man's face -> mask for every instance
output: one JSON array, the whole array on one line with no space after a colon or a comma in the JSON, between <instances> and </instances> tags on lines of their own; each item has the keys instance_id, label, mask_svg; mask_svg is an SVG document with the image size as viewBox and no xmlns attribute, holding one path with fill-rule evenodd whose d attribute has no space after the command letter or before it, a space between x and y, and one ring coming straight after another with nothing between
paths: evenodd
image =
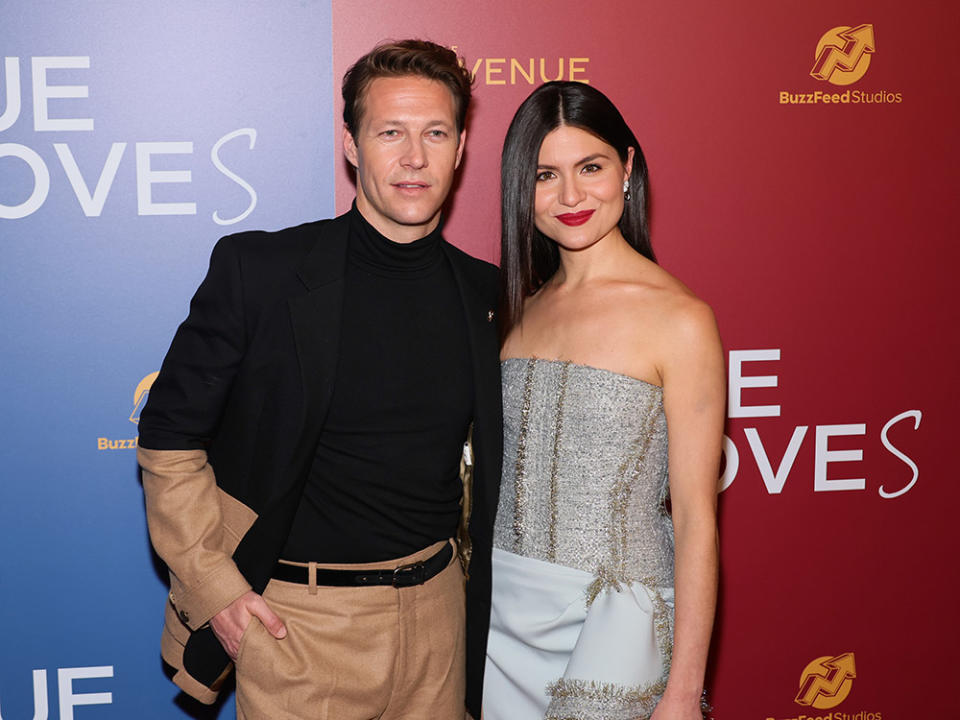
<instances>
[{"instance_id":1,"label":"man's face","mask_svg":"<svg viewBox=\"0 0 960 720\"><path fill-rule=\"evenodd\" d=\"M441 206L449 191L463 152L465 131L457 133L454 96L442 83L417 76L377 77L368 86L362 103L363 111L354 137L345 127L343 134L344 155L357 170L357 207L366 220L382 234L395 242L411 242L430 233L438 225Z\"/></svg>"}]
</instances>

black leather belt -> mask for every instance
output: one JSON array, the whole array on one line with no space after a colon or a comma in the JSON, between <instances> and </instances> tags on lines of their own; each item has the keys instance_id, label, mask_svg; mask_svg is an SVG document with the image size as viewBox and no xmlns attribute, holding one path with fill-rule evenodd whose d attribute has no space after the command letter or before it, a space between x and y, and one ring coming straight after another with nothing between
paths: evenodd
<instances>
[{"instance_id":1,"label":"black leather belt","mask_svg":"<svg viewBox=\"0 0 960 720\"><path fill-rule=\"evenodd\" d=\"M448 542L435 554L426 560L405 565L392 569L353 570L316 568L316 584L323 586L380 586L407 587L422 584L436 575L446 567L452 558L452 545ZM272 577L279 580L309 585L309 567L279 563L273 568Z\"/></svg>"}]
</instances>

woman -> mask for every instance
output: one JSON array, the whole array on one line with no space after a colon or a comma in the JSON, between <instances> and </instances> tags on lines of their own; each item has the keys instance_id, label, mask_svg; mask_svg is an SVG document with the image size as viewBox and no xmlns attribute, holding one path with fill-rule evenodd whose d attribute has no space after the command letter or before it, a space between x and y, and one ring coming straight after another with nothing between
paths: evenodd
<instances>
[{"instance_id":1,"label":"woman","mask_svg":"<svg viewBox=\"0 0 960 720\"><path fill-rule=\"evenodd\" d=\"M502 158L501 324L504 415L504 470L494 537L493 600L484 697L484 720L548 718L690 720L702 718L703 680L715 606L717 576L716 490L724 415L724 371L721 345L711 309L655 262L646 221L647 170L640 146L614 105L598 90L580 83L552 82L537 89L520 107L507 133Z\"/></svg>"}]
</instances>

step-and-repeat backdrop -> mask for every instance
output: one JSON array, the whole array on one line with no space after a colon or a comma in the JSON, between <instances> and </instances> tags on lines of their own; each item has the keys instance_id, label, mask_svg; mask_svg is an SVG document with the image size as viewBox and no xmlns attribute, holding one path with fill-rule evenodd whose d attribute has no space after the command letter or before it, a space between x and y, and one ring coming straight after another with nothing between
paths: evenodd
<instances>
[{"instance_id":1,"label":"step-and-repeat backdrop","mask_svg":"<svg viewBox=\"0 0 960 720\"><path fill-rule=\"evenodd\" d=\"M163 569L149 547L135 457L136 422L164 353L219 236L247 228L277 229L347 209L354 189L339 147L339 78L351 62L383 38L425 37L457 48L476 79L464 166L446 226L449 240L482 258L497 261L499 147L512 113L532 88L549 79L576 79L600 87L619 106L641 142L651 168L654 245L662 264L715 307L728 358L728 417L720 499L723 572L719 613L708 679L717 720L909 720L956 714L958 544L955 515L960 495L951 459L957 427L960 302L950 289L960 255L956 168L960 167L960 60L955 51L960 9L948 0L890 3L844 0L717 3L707 0L586 3L571 0L459 3L303 0L299 2L7 0L0 13L0 718L20 719L230 717L232 699L210 710L181 698L162 673L158 645L166 589Z\"/></svg>"}]
</instances>

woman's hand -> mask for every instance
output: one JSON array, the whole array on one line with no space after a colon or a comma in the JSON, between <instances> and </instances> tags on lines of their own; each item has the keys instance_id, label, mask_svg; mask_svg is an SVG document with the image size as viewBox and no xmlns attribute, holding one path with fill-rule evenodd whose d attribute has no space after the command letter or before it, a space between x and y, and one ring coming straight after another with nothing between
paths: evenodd
<instances>
[{"instance_id":1,"label":"woman's hand","mask_svg":"<svg viewBox=\"0 0 960 720\"><path fill-rule=\"evenodd\" d=\"M678 699L665 695L655 708L650 720L703 720L703 716L700 698Z\"/></svg>"}]
</instances>

